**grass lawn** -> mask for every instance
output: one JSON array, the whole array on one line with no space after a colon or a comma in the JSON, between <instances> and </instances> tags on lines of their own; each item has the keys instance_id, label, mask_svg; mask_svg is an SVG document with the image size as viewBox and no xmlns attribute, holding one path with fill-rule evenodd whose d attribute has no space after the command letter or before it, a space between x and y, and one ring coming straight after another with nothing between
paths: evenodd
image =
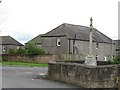
<instances>
[{"instance_id":1,"label":"grass lawn","mask_svg":"<svg viewBox=\"0 0 120 90\"><path fill-rule=\"evenodd\" d=\"M6 61L2 62L2 65L6 65L17 66L26 66L39 67L47 67L49 65L47 64L43 64L33 63L21 62L11 62Z\"/></svg>"}]
</instances>

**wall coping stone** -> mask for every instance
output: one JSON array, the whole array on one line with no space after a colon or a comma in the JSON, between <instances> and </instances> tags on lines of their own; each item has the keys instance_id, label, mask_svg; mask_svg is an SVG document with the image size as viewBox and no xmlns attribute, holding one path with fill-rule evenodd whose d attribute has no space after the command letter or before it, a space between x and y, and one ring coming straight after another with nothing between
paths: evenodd
<instances>
[{"instance_id":1,"label":"wall coping stone","mask_svg":"<svg viewBox=\"0 0 120 90\"><path fill-rule=\"evenodd\" d=\"M78 63L65 62L64 61L60 62L57 62L51 61L47 64L55 64L68 65L73 65L80 66L88 68L107 68L116 67L120 67L120 64L107 65L92 66Z\"/></svg>"}]
</instances>

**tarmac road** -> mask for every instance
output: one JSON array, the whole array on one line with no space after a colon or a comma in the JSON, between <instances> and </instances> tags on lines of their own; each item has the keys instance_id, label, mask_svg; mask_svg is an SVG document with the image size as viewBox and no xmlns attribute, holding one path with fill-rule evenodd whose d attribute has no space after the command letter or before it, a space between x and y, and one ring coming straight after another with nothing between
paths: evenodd
<instances>
[{"instance_id":1,"label":"tarmac road","mask_svg":"<svg viewBox=\"0 0 120 90\"><path fill-rule=\"evenodd\" d=\"M2 88L76 88L78 87L67 84L55 81L53 81L46 79L40 78L40 75L48 73L47 72L48 68L46 67L15 67L5 66L3 67L2 68Z\"/></svg>"}]
</instances>

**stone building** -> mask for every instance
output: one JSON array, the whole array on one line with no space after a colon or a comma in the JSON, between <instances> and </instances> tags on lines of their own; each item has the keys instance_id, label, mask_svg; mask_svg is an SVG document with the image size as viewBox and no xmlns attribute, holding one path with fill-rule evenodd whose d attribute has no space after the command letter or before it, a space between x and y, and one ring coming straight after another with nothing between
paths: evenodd
<instances>
[{"instance_id":1,"label":"stone building","mask_svg":"<svg viewBox=\"0 0 120 90\"><path fill-rule=\"evenodd\" d=\"M43 35L41 35L42 39L42 48L44 48L48 53L53 54L78 54L86 56L88 54L89 46L89 31L90 33L89 27L78 25L76 25L64 23L64 24L61 25L50 31ZM93 53L97 61L98 60L109 60L114 54L115 56L115 44L113 44L112 39L111 39L96 29L94 27L93 32Z\"/></svg>"},{"instance_id":2,"label":"stone building","mask_svg":"<svg viewBox=\"0 0 120 90\"><path fill-rule=\"evenodd\" d=\"M120 40L114 40L116 49L116 54L119 58L120 56Z\"/></svg>"},{"instance_id":3,"label":"stone building","mask_svg":"<svg viewBox=\"0 0 120 90\"><path fill-rule=\"evenodd\" d=\"M41 35L43 34L41 34L37 36L26 43L24 44L27 45L29 43L33 43L34 44L38 47L41 48L42 40Z\"/></svg>"},{"instance_id":4,"label":"stone building","mask_svg":"<svg viewBox=\"0 0 120 90\"><path fill-rule=\"evenodd\" d=\"M0 36L0 54L8 54L9 49L18 49L23 47L25 45L23 45L19 42L10 36Z\"/></svg>"}]
</instances>

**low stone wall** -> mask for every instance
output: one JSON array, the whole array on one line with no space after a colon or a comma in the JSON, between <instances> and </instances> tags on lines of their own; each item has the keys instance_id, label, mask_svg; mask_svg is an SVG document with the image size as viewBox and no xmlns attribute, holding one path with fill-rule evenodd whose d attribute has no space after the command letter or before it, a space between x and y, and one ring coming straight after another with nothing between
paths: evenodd
<instances>
[{"instance_id":1,"label":"low stone wall","mask_svg":"<svg viewBox=\"0 0 120 90\"><path fill-rule=\"evenodd\" d=\"M68 60L70 61L66 60L67 61L63 60L57 60L57 62L61 62L72 63L84 64L85 61L83 60ZM97 65L108 65L110 63L107 61L97 61Z\"/></svg>"},{"instance_id":2,"label":"low stone wall","mask_svg":"<svg viewBox=\"0 0 120 90\"><path fill-rule=\"evenodd\" d=\"M10 61L14 62L12 61L19 62L26 62L39 63L48 63L50 61L54 61L59 60L59 56L57 55L3 55L2 58L2 60L6 61Z\"/></svg>"},{"instance_id":3,"label":"low stone wall","mask_svg":"<svg viewBox=\"0 0 120 90\"><path fill-rule=\"evenodd\" d=\"M106 65L94 66L90 66L82 64L66 62L50 62L48 65L48 77L53 80L63 81L64 82L73 84L77 85L81 87L88 88L117 88L116 79L119 75L120 77L120 64L118 65Z\"/></svg>"},{"instance_id":4,"label":"low stone wall","mask_svg":"<svg viewBox=\"0 0 120 90\"><path fill-rule=\"evenodd\" d=\"M61 59L61 60L72 61L70 60L74 61L79 60L80 61L85 60L86 55L85 57L85 55L78 54L72 55L74 54L62 54L60 55Z\"/></svg>"}]
</instances>

